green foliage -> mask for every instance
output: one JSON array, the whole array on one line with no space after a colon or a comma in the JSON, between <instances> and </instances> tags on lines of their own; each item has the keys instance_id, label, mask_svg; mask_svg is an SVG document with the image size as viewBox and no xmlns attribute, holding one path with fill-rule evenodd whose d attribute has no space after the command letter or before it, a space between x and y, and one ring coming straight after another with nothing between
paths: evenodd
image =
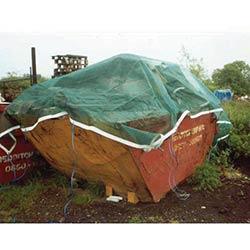
<instances>
[{"instance_id":1,"label":"green foliage","mask_svg":"<svg viewBox=\"0 0 250 250\"><path fill-rule=\"evenodd\" d=\"M85 189L83 190L88 190L89 192L95 196L99 196L99 197L103 196L105 192L105 188L103 184L102 183L90 182L84 181L82 181L78 183L80 188Z\"/></svg>"},{"instance_id":2,"label":"green foliage","mask_svg":"<svg viewBox=\"0 0 250 250\"><path fill-rule=\"evenodd\" d=\"M48 185L50 185L54 187L54 188L59 187L60 187L65 189L69 187L69 178L62 174L57 172L55 172L55 173L51 179L49 181Z\"/></svg>"},{"instance_id":3,"label":"green foliage","mask_svg":"<svg viewBox=\"0 0 250 250\"><path fill-rule=\"evenodd\" d=\"M208 88L213 92L218 89L220 89L220 86L213 81L209 79L205 82L205 83Z\"/></svg>"},{"instance_id":4,"label":"green foliage","mask_svg":"<svg viewBox=\"0 0 250 250\"><path fill-rule=\"evenodd\" d=\"M134 216L133 216L128 219L128 223L162 223L164 221L162 217L157 215L154 216L144 217L140 215L136 215Z\"/></svg>"},{"instance_id":5,"label":"green foliage","mask_svg":"<svg viewBox=\"0 0 250 250\"><path fill-rule=\"evenodd\" d=\"M149 223L160 223L164 221L162 217L157 215L155 216L150 216L146 218L146 222Z\"/></svg>"},{"instance_id":6,"label":"green foliage","mask_svg":"<svg viewBox=\"0 0 250 250\"><path fill-rule=\"evenodd\" d=\"M241 101L234 101L230 102L227 102L223 103L223 107L227 113L231 122L232 122L233 126L233 128L227 141L225 146L230 150L230 157L234 160L242 156L246 157L250 157L250 104L249 102Z\"/></svg>"},{"instance_id":7,"label":"green foliage","mask_svg":"<svg viewBox=\"0 0 250 250\"><path fill-rule=\"evenodd\" d=\"M130 217L128 221L128 223L144 223L145 221L143 217L139 215L135 215L135 216Z\"/></svg>"},{"instance_id":8,"label":"green foliage","mask_svg":"<svg viewBox=\"0 0 250 250\"><path fill-rule=\"evenodd\" d=\"M212 150L212 153L211 151L209 162L212 164L222 168L231 168L232 166L230 159L231 150L230 149L226 147L225 149L221 149L217 147L216 149Z\"/></svg>"},{"instance_id":9,"label":"green foliage","mask_svg":"<svg viewBox=\"0 0 250 250\"><path fill-rule=\"evenodd\" d=\"M232 151L232 155L235 160L241 156L248 157L250 154L250 149L249 145L250 139L250 134L241 135L237 134L234 132L232 132L228 142L229 146L233 149Z\"/></svg>"},{"instance_id":10,"label":"green foliage","mask_svg":"<svg viewBox=\"0 0 250 250\"><path fill-rule=\"evenodd\" d=\"M40 193L44 188L41 183L37 182L33 181L35 182L30 182L27 184L23 186L6 186L1 188L3 188L0 192L0 210L4 210L15 209L19 211L22 211L30 207L36 200L39 196Z\"/></svg>"},{"instance_id":11,"label":"green foliage","mask_svg":"<svg viewBox=\"0 0 250 250\"><path fill-rule=\"evenodd\" d=\"M228 138L218 143L217 148L212 150L209 161L213 164L222 168L223 169L227 168L228 171L233 166L233 162L239 158L250 158L250 102L244 101L231 101L222 103L223 108L228 114L229 118L233 125L233 127Z\"/></svg>"},{"instance_id":12,"label":"green foliage","mask_svg":"<svg viewBox=\"0 0 250 250\"><path fill-rule=\"evenodd\" d=\"M235 61L232 63L227 64L221 69L215 69L212 75L212 80L222 88L231 88L236 95L242 95L249 94L250 92L250 67L246 62L242 61Z\"/></svg>"},{"instance_id":13,"label":"green foliage","mask_svg":"<svg viewBox=\"0 0 250 250\"><path fill-rule=\"evenodd\" d=\"M9 72L6 77L2 78L0 81L0 91L2 94L2 95L6 100L7 101L11 101L17 97L23 90L29 87L30 87L30 81L29 77L27 80L25 76L19 76L15 73L13 72L11 73Z\"/></svg>"},{"instance_id":14,"label":"green foliage","mask_svg":"<svg viewBox=\"0 0 250 250\"><path fill-rule=\"evenodd\" d=\"M189 180L190 183L195 185L197 190L213 191L221 185L220 177L221 173L219 168L216 166L208 162L205 162L203 165L197 168L195 173L194 174Z\"/></svg>"},{"instance_id":15,"label":"green foliage","mask_svg":"<svg viewBox=\"0 0 250 250\"><path fill-rule=\"evenodd\" d=\"M73 200L73 204L74 203L78 205L87 204L91 203L96 199L104 194L105 189L103 184L88 182L84 181L86 182L80 183L82 182L78 183L80 188L78 188L75 192Z\"/></svg>"},{"instance_id":16,"label":"green foliage","mask_svg":"<svg viewBox=\"0 0 250 250\"><path fill-rule=\"evenodd\" d=\"M97 183L88 182L87 185L86 189L87 188L94 196L103 196L105 192L105 189L103 184Z\"/></svg>"},{"instance_id":17,"label":"green foliage","mask_svg":"<svg viewBox=\"0 0 250 250\"><path fill-rule=\"evenodd\" d=\"M92 194L86 193L80 193L75 194L72 201L77 205L91 204L89 203L93 202L94 198L95 198Z\"/></svg>"},{"instance_id":18,"label":"green foliage","mask_svg":"<svg viewBox=\"0 0 250 250\"><path fill-rule=\"evenodd\" d=\"M184 47L182 47L180 53L181 56L179 61L184 67L188 68L193 75L204 83L207 87L209 89L212 91L214 91L219 88L219 85L214 82L208 75L208 73L204 65L204 63L203 58L198 59L194 57L191 56Z\"/></svg>"},{"instance_id":19,"label":"green foliage","mask_svg":"<svg viewBox=\"0 0 250 250\"><path fill-rule=\"evenodd\" d=\"M191 73L197 77L198 79L202 80L205 84L209 84L210 82L209 78L208 77L207 72L204 66L203 58L197 59L191 56L184 47L182 47L180 52L181 56L180 61L185 67L189 69Z\"/></svg>"}]
</instances>

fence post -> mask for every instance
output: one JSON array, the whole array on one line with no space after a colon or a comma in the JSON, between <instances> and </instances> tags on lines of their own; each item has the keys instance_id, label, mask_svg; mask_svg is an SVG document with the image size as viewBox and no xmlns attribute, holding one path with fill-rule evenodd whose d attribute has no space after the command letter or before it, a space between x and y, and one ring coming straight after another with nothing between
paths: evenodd
<instances>
[{"instance_id":1,"label":"fence post","mask_svg":"<svg viewBox=\"0 0 250 250\"><path fill-rule=\"evenodd\" d=\"M36 56L35 47L32 47L31 50L32 67L32 84L36 84L37 82L37 78L36 63Z\"/></svg>"}]
</instances>

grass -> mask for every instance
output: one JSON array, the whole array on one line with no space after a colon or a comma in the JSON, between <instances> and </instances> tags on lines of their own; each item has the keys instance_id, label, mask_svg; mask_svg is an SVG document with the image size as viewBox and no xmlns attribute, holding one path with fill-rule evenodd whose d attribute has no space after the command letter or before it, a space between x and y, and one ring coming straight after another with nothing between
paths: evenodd
<instances>
[{"instance_id":1,"label":"grass","mask_svg":"<svg viewBox=\"0 0 250 250\"><path fill-rule=\"evenodd\" d=\"M45 189L44 188L41 183L37 182L31 182L27 185L21 186L5 186L6 189L3 189L0 193L0 199L1 201L0 206L0 210L5 210L11 208L17 207L21 210L28 208L39 196L40 192Z\"/></svg>"},{"instance_id":2,"label":"grass","mask_svg":"<svg viewBox=\"0 0 250 250\"><path fill-rule=\"evenodd\" d=\"M155 216L144 217L140 215L136 215L131 217L130 217L128 221L128 223L137 223L135 224L142 223L159 223L164 222L163 218L162 217L157 215Z\"/></svg>"},{"instance_id":3,"label":"grass","mask_svg":"<svg viewBox=\"0 0 250 250\"><path fill-rule=\"evenodd\" d=\"M83 181L81 182L79 182L79 187L80 187L85 190L89 190L90 193L95 196L99 197L103 196L105 192L105 188L103 184L99 183Z\"/></svg>"},{"instance_id":4,"label":"grass","mask_svg":"<svg viewBox=\"0 0 250 250\"><path fill-rule=\"evenodd\" d=\"M70 185L70 179L59 172L49 168L32 171L23 184L7 185L0 187L0 222L11 222L16 215L23 212L28 212L33 206L38 201L42 194L50 189L54 190L59 189L63 190L66 198L68 194ZM94 183L89 183L85 182L84 189L77 187L81 185L79 183L75 189L75 186L73 191L74 195L72 202L77 205L81 205L90 204L104 193L104 186Z\"/></svg>"},{"instance_id":5,"label":"grass","mask_svg":"<svg viewBox=\"0 0 250 250\"><path fill-rule=\"evenodd\" d=\"M164 222L163 218L160 216L151 216L146 218L146 222L151 223L157 223Z\"/></svg>"},{"instance_id":6,"label":"grass","mask_svg":"<svg viewBox=\"0 0 250 250\"><path fill-rule=\"evenodd\" d=\"M56 171L48 181L47 184L49 186L51 186L55 188L59 187L65 189L67 189L69 186L69 182L70 182L69 178L64 175L60 174L62 173L57 172Z\"/></svg>"},{"instance_id":7,"label":"grass","mask_svg":"<svg viewBox=\"0 0 250 250\"><path fill-rule=\"evenodd\" d=\"M135 224L140 223L145 223L145 221L143 217L139 215L135 215L135 216L130 217L128 221L128 223L137 223Z\"/></svg>"},{"instance_id":8,"label":"grass","mask_svg":"<svg viewBox=\"0 0 250 250\"><path fill-rule=\"evenodd\" d=\"M44 177L44 170L39 170L32 171L23 184L19 183L12 185L8 185L0 186L0 221L9 222L10 220L15 214L24 212L32 208L32 207L39 198L41 194L51 188L55 188L60 187L65 189L65 197L67 193L68 180L65 176L57 172L53 172L53 174L47 178ZM51 169L47 169L48 172Z\"/></svg>"},{"instance_id":9,"label":"grass","mask_svg":"<svg viewBox=\"0 0 250 250\"><path fill-rule=\"evenodd\" d=\"M230 101L232 102L227 102L223 103L223 107L227 113L229 117L229 118L233 125L233 129L231 131L230 136L227 141L226 145L230 151L230 156L233 160L243 156L244 157L250 157L250 122L249 124L250 118L250 102L242 101Z\"/></svg>"},{"instance_id":10,"label":"grass","mask_svg":"<svg viewBox=\"0 0 250 250\"><path fill-rule=\"evenodd\" d=\"M203 191L213 191L221 185L221 181L220 179L221 173L221 169L214 165L208 162L205 162L203 165L198 167L195 172L193 176L188 180L191 184L195 185L195 189Z\"/></svg>"},{"instance_id":11,"label":"grass","mask_svg":"<svg viewBox=\"0 0 250 250\"><path fill-rule=\"evenodd\" d=\"M40 182L36 181L33 181L23 186L16 185L14 186L2 186L0 190L0 220L4 222L11 222L13 217L15 217L15 214L22 212L29 209L36 201L39 197L42 191L46 189Z\"/></svg>"},{"instance_id":12,"label":"grass","mask_svg":"<svg viewBox=\"0 0 250 250\"><path fill-rule=\"evenodd\" d=\"M75 194L73 199L72 202L77 205L82 205L89 204L93 202L95 198L96 197L88 193L82 193L80 194Z\"/></svg>"},{"instance_id":13,"label":"grass","mask_svg":"<svg viewBox=\"0 0 250 250\"><path fill-rule=\"evenodd\" d=\"M104 194L104 186L98 183L86 182L85 181L83 185L82 186L80 182L80 185L78 185L82 187L74 191L74 197L72 201L77 205L91 204L89 203L91 203L98 198L102 197Z\"/></svg>"},{"instance_id":14,"label":"grass","mask_svg":"<svg viewBox=\"0 0 250 250\"><path fill-rule=\"evenodd\" d=\"M66 203L69 194L70 186L70 179L64 175L50 167L45 167L43 168L35 169L29 173L26 180L23 181L23 185L19 184L15 185L10 185L0 188L0 221L8 221L14 216L24 211L27 212L32 209L33 205L43 194L48 191L50 192L65 193L65 201ZM98 200L98 199L104 195L105 191L104 185L97 183L83 181L81 182L75 181L73 187L73 196L72 203L78 205L86 205Z\"/></svg>"},{"instance_id":15,"label":"grass","mask_svg":"<svg viewBox=\"0 0 250 250\"><path fill-rule=\"evenodd\" d=\"M92 203L94 201L99 198L103 196L105 191L104 186L98 183L87 182L85 181L83 182L78 182L77 185L78 188L73 191L74 192L74 196L72 202L77 205L83 205Z\"/></svg>"},{"instance_id":16,"label":"grass","mask_svg":"<svg viewBox=\"0 0 250 250\"><path fill-rule=\"evenodd\" d=\"M176 224L180 223L178 220L178 219L173 218L168 221L168 222L172 224Z\"/></svg>"}]
</instances>

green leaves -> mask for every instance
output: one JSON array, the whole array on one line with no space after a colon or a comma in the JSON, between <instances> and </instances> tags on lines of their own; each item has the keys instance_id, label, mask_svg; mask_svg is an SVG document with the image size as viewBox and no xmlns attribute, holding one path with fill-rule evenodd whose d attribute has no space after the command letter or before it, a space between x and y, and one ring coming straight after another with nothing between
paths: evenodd
<instances>
[{"instance_id":1,"label":"green leaves","mask_svg":"<svg viewBox=\"0 0 250 250\"><path fill-rule=\"evenodd\" d=\"M205 84L209 84L210 80L208 77L207 72L207 71L204 66L203 58L198 59L191 56L184 47L182 47L180 53L181 56L180 61L185 67L189 69L192 74L196 76L199 80L203 81Z\"/></svg>"},{"instance_id":2,"label":"green leaves","mask_svg":"<svg viewBox=\"0 0 250 250\"><path fill-rule=\"evenodd\" d=\"M223 104L223 107L227 113L229 117L229 118L233 125L233 128L227 141L227 146L230 150L231 151L230 156L232 160L236 159L240 156L250 157L250 104L249 102L239 101L231 101L233 102L228 102Z\"/></svg>"},{"instance_id":3,"label":"green leaves","mask_svg":"<svg viewBox=\"0 0 250 250\"><path fill-rule=\"evenodd\" d=\"M242 61L235 61L232 63L226 64L222 69L218 69L214 70L212 77L212 80L222 88L228 88L232 89L235 94L238 95L245 95L250 93L250 67L246 62Z\"/></svg>"},{"instance_id":4,"label":"green leaves","mask_svg":"<svg viewBox=\"0 0 250 250\"><path fill-rule=\"evenodd\" d=\"M213 191L221 185L220 175L221 175L220 169L216 166L208 162L205 162L203 165L197 168L195 173L194 174L190 179L190 182L196 186L196 189L201 190L209 191Z\"/></svg>"}]
</instances>

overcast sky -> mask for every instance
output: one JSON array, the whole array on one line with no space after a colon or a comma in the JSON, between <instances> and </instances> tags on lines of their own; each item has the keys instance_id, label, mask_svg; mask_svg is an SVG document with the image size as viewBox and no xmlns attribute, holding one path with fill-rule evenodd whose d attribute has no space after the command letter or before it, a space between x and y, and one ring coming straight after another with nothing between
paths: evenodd
<instances>
[{"instance_id":1,"label":"overcast sky","mask_svg":"<svg viewBox=\"0 0 250 250\"><path fill-rule=\"evenodd\" d=\"M199 58L203 58L205 66L210 74L215 69L235 60L244 60L250 64L250 33L210 33L134 33L119 33L115 32L109 33L98 32L94 33L76 33L60 33L56 34L52 33L0 33L0 77L4 76L7 72L28 73L31 62L30 47L35 45L37 53L37 72L48 77L52 75L54 65L51 56L58 54L72 54L87 55L91 64L120 53L132 53L173 62L179 62L181 46L184 46L193 57Z\"/></svg>"}]
</instances>

